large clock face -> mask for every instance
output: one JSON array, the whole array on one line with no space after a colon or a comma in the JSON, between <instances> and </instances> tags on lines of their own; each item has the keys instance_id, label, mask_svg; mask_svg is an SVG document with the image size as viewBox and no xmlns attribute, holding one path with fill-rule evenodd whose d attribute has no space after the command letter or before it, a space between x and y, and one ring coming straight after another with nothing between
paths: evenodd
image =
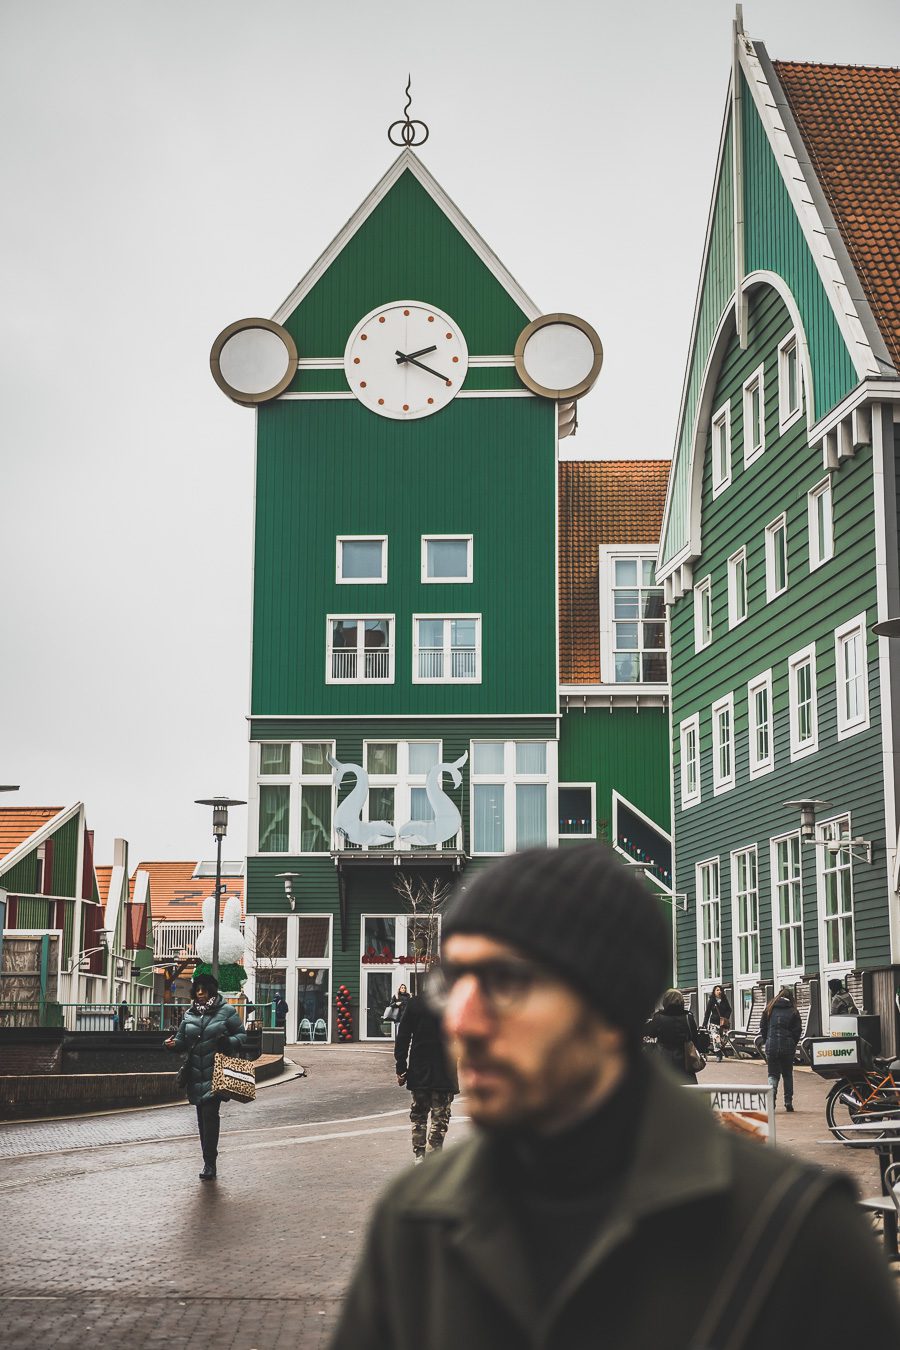
<instances>
[{"instance_id":1,"label":"large clock face","mask_svg":"<svg viewBox=\"0 0 900 1350\"><path fill-rule=\"evenodd\" d=\"M345 374L352 391L363 404L377 414L396 420L411 420L429 415L446 406L459 391L465 378L468 362L467 346L458 325L442 311L419 302L401 301L374 310L359 323L349 338L344 355Z\"/></svg>"}]
</instances>

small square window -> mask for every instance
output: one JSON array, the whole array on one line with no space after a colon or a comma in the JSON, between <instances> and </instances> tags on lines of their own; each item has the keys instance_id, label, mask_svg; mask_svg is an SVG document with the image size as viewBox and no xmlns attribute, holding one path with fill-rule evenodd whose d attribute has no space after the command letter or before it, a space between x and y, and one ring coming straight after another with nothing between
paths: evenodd
<instances>
[{"instance_id":1,"label":"small square window","mask_svg":"<svg viewBox=\"0 0 900 1350\"><path fill-rule=\"evenodd\" d=\"M422 536L422 581L430 583L472 582L472 536Z\"/></svg>"},{"instance_id":2,"label":"small square window","mask_svg":"<svg viewBox=\"0 0 900 1350\"><path fill-rule=\"evenodd\" d=\"M410 742L409 747L409 774L427 774L439 761L440 746L438 742Z\"/></svg>"},{"instance_id":3,"label":"small square window","mask_svg":"<svg viewBox=\"0 0 900 1350\"><path fill-rule=\"evenodd\" d=\"M516 742L516 773L522 775L537 774L542 775L546 774L546 742Z\"/></svg>"},{"instance_id":4,"label":"small square window","mask_svg":"<svg viewBox=\"0 0 900 1350\"><path fill-rule=\"evenodd\" d=\"M286 775L290 773L291 747L289 743L261 743L259 750L260 755L259 768L260 776L279 775Z\"/></svg>"},{"instance_id":5,"label":"small square window","mask_svg":"<svg viewBox=\"0 0 900 1350\"><path fill-rule=\"evenodd\" d=\"M375 775L383 775L392 776L397 774L397 743L368 743L366 751L366 766L368 773Z\"/></svg>"},{"instance_id":6,"label":"small square window","mask_svg":"<svg viewBox=\"0 0 900 1350\"><path fill-rule=\"evenodd\" d=\"M339 537L337 541L337 583L372 584L387 582L387 539L384 535L377 537Z\"/></svg>"},{"instance_id":7,"label":"small square window","mask_svg":"<svg viewBox=\"0 0 900 1350\"><path fill-rule=\"evenodd\" d=\"M332 750L332 743L310 743L304 742L302 746L301 759L301 775L329 775L331 770L326 757Z\"/></svg>"},{"instance_id":8,"label":"small square window","mask_svg":"<svg viewBox=\"0 0 900 1350\"><path fill-rule=\"evenodd\" d=\"M444 683L481 682L480 615L414 617L413 624L413 683L438 681Z\"/></svg>"},{"instance_id":9,"label":"small square window","mask_svg":"<svg viewBox=\"0 0 900 1350\"><path fill-rule=\"evenodd\" d=\"M560 784L558 791L558 831L560 838L594 838L596 830L594 815L594 800L595 790L593 785L572 785Z\"/></svg>"},{"instance_id":10,"label":"small square window","mask_svg":"<svg viewBox=\"0 0 900 1350\"><path fill-rule=\"evenodd\" d=\"M495 742L475 741L473 745L473 773L477 775L490 775L497 774L502 775L504 770L504 742Z\"/></svg>"}]
</instances>

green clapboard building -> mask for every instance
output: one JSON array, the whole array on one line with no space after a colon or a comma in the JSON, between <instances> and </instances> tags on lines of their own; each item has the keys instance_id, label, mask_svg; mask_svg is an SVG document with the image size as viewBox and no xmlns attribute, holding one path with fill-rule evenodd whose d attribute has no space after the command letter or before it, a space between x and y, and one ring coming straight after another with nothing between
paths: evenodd
<instances>
[{"instance_id":1,"label":"green clapboard building","mask_svg":"<svg viewBox=\"0 0 900 1350\"><path fill-rule=\"evenodd\" d=\"M607 832L612 799L609 762L561 743L558 645L557 440L572 428L574 401L595 379L601 356L593 329L569 316L540 317L538 310L408 147L270 322L248 321L225 330L213 348L213 374L231 398L257 405L250 800L246 894L251 996L259 1003L283 991L289 1006L288 1039L382 1039L392 1033L382 1014L400 983L408 984L437 952L439 921L433 906L447 887L503 852ZM653 734L640 752L657 794L629 791L651 807L668 843L666 673L663 668ZM560 801L560 763L578 778ZM581 731L591 720L580 710L565 722ZM649 557L656 556L662 493Z\"/></svg>"},{"instance_id":2,"label":"green clapboard building","mask_svg":"<svg viewBox=\"0 0 900 1350\"><path fill-rule=\"evenodd\" d=\"M657 570L670 608L677 980L703 997L718 982L732 989L737 1023L745 1026L768 990L794 984L810 1028L830 1026L829 980L847 979L862 1011L878 1015L884 1051L898 1051L895 993L900 957L897 882L898 645L872 626L898 614L898 400L900 396L900 198L900 71L775 62L735 26L733 78L724 122Z\"/></svg>"}]
</instances>

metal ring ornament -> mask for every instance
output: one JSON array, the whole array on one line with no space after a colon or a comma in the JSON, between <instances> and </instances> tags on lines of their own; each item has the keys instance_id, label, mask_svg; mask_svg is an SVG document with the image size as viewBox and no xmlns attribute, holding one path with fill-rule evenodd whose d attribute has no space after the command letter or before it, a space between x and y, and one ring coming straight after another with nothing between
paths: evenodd
<instances>
[{"instance_id":1,"label":"metal ring ornament","mask_svg":"<svg viewBox=\"0 0 900 1350\"><path fill-rule=\"evenodd\" d=\"M254 406L274 399L286 390L296 375L298 367L298 351L292 335L280 324L264 318L250 318L237 321L227 326L216 338L210 353L210 369L216 384L233 401L246 406ZM282 377L271 387L263 391L249 391L236 388L225 379L220 368L220 355L228 340L240 332L253 329L266 331L277 335L284 345L287 359L286 369Z\"/></svg>"},{"instance_id":2,"label":"metal ring ornament","mask_svg":"<svg viewBox=\"0 0 900 1350\"><path fill-rule=\"evenodd\" d=\"M389 141L396 146L404 146L408 148L424 144L429 136L429 128L424 122L417 119L399 119L390 125L388 132ZM394 130L400 127L399 139L395 139ZM418 133L415 128L422 128L423 134Z\"/></svg>"},{"instance_id":3,"label":"metal ring ornament","mask_svg":"<svg viewBox=\"0 0 900 1350\"><path fill-rule=\"evenodd\" d=\"M514 362L517 373L526 387L540 396L557 401L565 401L581 397L592 388L599 374L603 360L603 350L601 341L595 329L584 319L569 313L552 313L540 316L523 329L516 342L514 353ZM524 362L524 353L529 339L539 330L549 325L567 325L579 330L587 337L593 350L593 362L587 374L575 384L565 388L551 388L538 383L529 373Z\"/></svg>"}]
</instances>

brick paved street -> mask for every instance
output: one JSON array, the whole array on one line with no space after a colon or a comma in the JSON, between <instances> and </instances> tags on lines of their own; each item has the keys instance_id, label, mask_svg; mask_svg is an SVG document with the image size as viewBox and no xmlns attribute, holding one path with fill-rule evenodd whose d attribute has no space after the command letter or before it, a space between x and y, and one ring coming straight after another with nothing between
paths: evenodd
<instances>
[{"instance_id":1,"label":"brick paved street","mask_svg":"<svg viewBox=\"0 0 900 1350\"><path fill-rule=\"evenodd\" d=\"M191 1108L180 1107L50 1123L0 1126L0 1201L4 1218L0 1275L1 1343L17 1350L54 1350L95 1341L114 1350L191 1344L197 1350L276 1350L325 1346L373 1201L392 1176L411 1164L406 1093L395 1086L390 1055L379 1049L319 1047L302 1055L309 1077L263 1090L253 1108L224 1107L219 1180L214 1186L197 1181L200 1160ZM825 1144L822 1082L807 1073L799 1073L794 1117L779 1114L780 1144L829 1165L849 1165L863 1190L879 1189L873 1159ZM758 1082L765 1078L760 1064L711 1067L717 1081ZM456 1119L447 1146L464 1137L469 1126Z\"/></svg>"}]
</instances>

